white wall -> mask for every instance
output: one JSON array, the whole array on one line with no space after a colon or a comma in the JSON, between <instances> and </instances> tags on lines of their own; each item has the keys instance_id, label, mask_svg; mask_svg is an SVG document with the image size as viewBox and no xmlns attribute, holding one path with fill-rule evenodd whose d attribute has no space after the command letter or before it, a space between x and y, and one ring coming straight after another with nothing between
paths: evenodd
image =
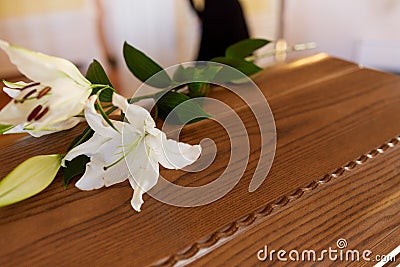
<instances>
[{"instance_id":1,"label":"white wall","mask_svg":"<svg viewBox=\"0 0 400 267\"><path fill-rule=\"evenodd\" d=\"M262 38L270 40L276 40L278 27L277 23L279 19L279 0L239 0L244 10L251 37L255 37Z\"/></svg>"},{"instance_id":2,"label":"white wall","mask_svg":"<svg viewBox=\"0 0 400 267\"><path fill-rule=\"evenodd\" d=\"M332 55L360 63L360 64L381 69L400 72L400 0L286 0L285 27L284 34L290 44L313 41L317 43L317 51L326 52Z\"/></svg>"},{"instance_id":3,"label":"white wall","mask_svg":"<svg viewBox=\"0 0 400 267\"><path fill-rule=\"evenodd\" d=\"M109 40L112 40L112 51L120 51L123 41L126 40L140 49L144 51L164 66L167 67L180 63L194 60L196 58L200 39L200 24L197 16L190 7L188 0L113 0L112 3L108 0L102 0L108 12L107 16L109 28L107 29ZM279 0L241 0L241 2L249 28L250 33L252 37L264 38L272 40L276 39ZM126 93L131 92L140 84L127 70L123 62L123 58L119 54L119 59L121 63L120 74L121 84Z\"/></svg>"},{"instance_id":4,"label":"white wall","mask_svg":"<svg viewBox=\"0 0 400 267\"><path fill-rule=\"evenodd\" d=\"M106 30L111 50L114 51L120 63L119 74L122 89L127 96L134 91L140 84L129 72L126 68L121 54L122 44L125 40L142 50L166 68L179 63L195 60L200 40L200 25L197 16L191 8L188 0L115 0L111 1L107 0L101 0L107 12L105 20L107 26ZM251 35L255 37L271 39L275 39L276 31L277 27L276 22L277 18L278 0L241 0L248 24Z\"/></svg>"},{"instance_id":5,"label":"white wall","mask_svg":"<svg viewBox=\"0 0 400 267\"><path fill-rule=\"evenodd\" d=\"M36 13L27 13L23 15L15 14L16 16L0 17L0 38L12 43L37 51L56 56L66 58L78 64L82 64L85 69L94 57L103 58L102 51L99 45L93 3L91 0L85 0L81 8L70 10L59 10L50 12ZM1 77L16 75L17 73L15 68L9 61L5 54L0 50L0 71Z\"/></svg>"},{"instance_id":6,"label":"white wall","mask_svg":"<svg viewBox=\"0 0 400 267\"><path fill-rule=\"evenodd\" d=\"M122 49L124 40L143 51L165 68L183 62L193 60L197 49L198 33L198 23L197 19L191 10L187 0L174 0L105 0L101 0L106 11L105 24L106 26L105 31L108 43L119 63L119 76L121 91L127 96L133 93L140 84L138 80L132 76L126 66L122 54Z\"/></svg>"},{"instance_id":7,"label":"white wall","mask_svg":"<svg viewBox=\"0 0 400 267\"><path fill-rule=\"evenodd\" d=\"M200 26L198 18L191 8L188 0L100 0L103 10L102 22L108 49L118 61L119 89L127 96L133 93L140 84L129 72L125 65L122 54L123 41L127 41L142 50L162 65L166 67L180 63L195 60L200 40ZM16 14L5 18L0 17L0 38L26 47L30 49L69 59L77 63L89 64L93 58L98 58L106 68L107 66L100 43L96 21L96 15L95 0L78 0L86 3L82 8L72 10L35 13L27 7L26 14L22 16ZM278 17L277 13L279 0L241 0L252 36L275 40L276 34ZM0 52L0 76L3 77L15 70L8 61L4 53ZM16 0L0 0L15 5Z\"/></svg>"}]
</instances>

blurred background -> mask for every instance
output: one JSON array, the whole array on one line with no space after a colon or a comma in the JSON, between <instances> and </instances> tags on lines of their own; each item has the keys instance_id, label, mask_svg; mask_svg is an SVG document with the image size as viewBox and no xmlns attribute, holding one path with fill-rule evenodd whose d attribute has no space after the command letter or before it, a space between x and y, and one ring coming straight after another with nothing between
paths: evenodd
<instances>
[{"instance_id":1,"label":"blurred background","mask_svg":"<svg viewBox=\"0 0 400 267\"><path fill-rule=\"evenodd\" d=\"M78 65L83 73L94 58L98 59L107 70L118 89L128 96L141 84L128 72L122 57L122 45L125 40L140 49L165 67L184 62L195 60L198 55L202 32L202 20L198 13L206 9L204 0L163 0L0 0L0 39L37 51L66 58ZM287 60L291 60L320 52L324 52L337 57L356 62L362 65L387 71L400 73L400 1L395 0L238 0L241 6L250 37L254 37L275 40L282 38L290 45L308 42L315 42L318 48L304 52L290 54ZM0 51L0 78L14 78L19 75L4 53ZM226 3L217 10L217 17L227 20L232 17ZM272 58L262 64L274 64ZM274 49L273 44L265 49ZM215 2L223 0L210 0Z\"/></svg>"}]
</instances>

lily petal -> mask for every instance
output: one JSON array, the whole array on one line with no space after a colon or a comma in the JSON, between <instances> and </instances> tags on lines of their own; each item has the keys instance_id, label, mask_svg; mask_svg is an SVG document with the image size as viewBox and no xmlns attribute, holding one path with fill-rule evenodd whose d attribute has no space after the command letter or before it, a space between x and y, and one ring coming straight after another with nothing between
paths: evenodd
<instances>
[{"instance_id":1,"label":"lily petal","mask_svg":"<svg viewBox=\"0 0 400 267\"><path fill-rule=\"evenodd\" d=\"M69 161L79 155L86 155L91 157L89 165L87 165L87 173L79 181L76 186L85 190L97 189L103 186L110 186L127 180L130 175L129 169L124 160L124 153L121 138L116 138L112 139L104 137L96 132L89 140L73 149L63 159ZM99 170L95 170L96 167Z\"/></svg>"},{"instance_id":2,"label":"lily petal","mask_svg":"<svg viewBox=\"0 0 400 267\"><path fill-rule=\"evenodd\" d=\"M16 82L11 82L4 80L3 81L4 85L9 88L16 89L20 89L26 86L27 85L29 84L27 83L22 81Z\"/></svg>"},{"instance_id":3,"label":"lily petal","mask_svg":"<svg viewBox=\"0 0 400 267\"><path fill-rule=\"evenodd\" d=\"M11 101L5 106L0 111L0 124L9 124L16 125L27 122L28 115L33 111L33 109L40 105L44 101L33 100L29 100L31 101L25 101L23 104L19 103L17 104L13 101ZM26 92L23 93L26 94Z\"/></svg>"},{"instance_id":4,"label":"lily petal","mask_svg":"<svg viewBox=\"0 0 400 267\"><path fill-rule=\"evenodd\" d=\"M137 151L128 155L126 159L129 166L132 176L129 177L129 181L131 185L134 190L134 194L132 199L131 204L134 209L139 212L143 201L142 197L143 193L151 189L157 182L159 174L159 167L158 163L151 154L148 154L146 147L144 142L140 142L138 146Z\"/></svg>"},{"instance_id":5,"label":"lily petal","mask_svg":"<svg viewBox=\"0 0 400 267\"><path fill-rule=\"evenodd\" d=\"M78 114L84 109L86 101L90 94L90 91L76 86L76 84L71 80L59 80L56 84L58 90L52 90L52 95L47 98L47 100L44 96L41 100L49 106L50 111L44 117L37 121L33 123L32 127L36 128L40 130L49 126L49 125L61 122ZM29 101L35 101L34 99Z\"/></svg>"},{"instance_id":6,"label":"lily petal","mask_svg":"<svg viewBox=\"0 0 400 267\"><path fill-rule=\"evenodd\" d=\"M134 189L134 193L133 196L131 200L131 205L135 211L139 212L141 211L141 207L144 202L143 199L143 194L145 193L140 187L136 187L138 188ZM133 187L132 179L131 177L129 180L131 183L132 188Z\"/></svg>"},{"instance_id":7,"label":"lily petal","mask_svg":"<svg viewBox=\"0 0 400 267\"><path fill-rule=\"evenodd\" d=\"M155 136L150 135L146 136L146 141L148 145L155 151L155 156L157 160L160 164L166 168L171 169L180 169L185 167L193 163L198 159L200 155L202 150L200 145L191 145L173 140L171 139L167 139L165 133L160 131L159 135Z\"/></svg>"},{"instance_id":8,"label":"lily petal","mask_svg":"<svg viewBox=\"0 0 400 267\"><path fill-rule=\"evenodd\" d=\"M95 152L96 153L103 144L109 140L109 138L106 138L99 134L99 133L95 132L91 138L87 141L71 149L63 159L63 164L61 165L65 166L65 161L70 161L80 155L92 156Z\"/></svg>"},{"instance_id":9,"label":"lily petal","mask_svg":"<svg viewBox=\"0 0 400 267\"><path fill-rule=\"evenodd\" d=\"M143 99L137 102L133 103L134 104L144 108L145 109L150 112L152 108L155 104L155 100L152 98L145 98L147 99Z\"/></svg>"},{"instance_id":10,"label":"lily petal","mask_svg":"<svg viewBox=\"0 0 400 267\"><path fill-rule=\"evenodd\" d=\"M119 107L125 114L127 119L131 125L139 130L145 131L145 127L155 127L155 124L149 112L145 109L139 106L132 104L128 104L127 99L115 93L114 92L112 99L112 101L113 105Z\"/></svg>"},{"instance_id":11,"label":"lily petal","mask_svg":"<svg viewBox=\"0 0 400 267\"><path fill-rule=\"evenodd\" d=\"M0 39L0 48L6 52L12 63L16 65L20 72L33 81L39 81L50 85L54 81L54 77L67 76L81 85L88 85L90 83L79 71L74 64L67 60L60 58L50 56L40 53L31 51L27 49L10 44Z\"/></svg>"},{"instance_id":12,"label":"lily petal","mask_svg":"<svg viewBox=\"0 0 400 267\"><path fill-rule=\"evenodd\" d=\"M131 204L136 211L140 211L143 200L142 195L153 187L157 182L159 175L159 163L170 169L178 169L193 163L201 155L201 149L199 145L194 146L167 139L165 134L155 127L155 124L148 111L133 104L128 104L127 100L114 92L113 97L113 104L123 110L129 122L120 122L112 121L118 131L113 130L96 111L94 107L96 96L90 97L85 108L85 116L90 126L95 132L93 139L71 150L64 160L68 160L82 154L91 155L90 162L86 166L85 173L75 186L83 190L90 190L112 185L128 179L134 191Z\"/></svg>"},{"instance_id":13,"label":"lily petal","mask_svg":"<svg viewBox=\"0 0 400 267\"><path fill-rule=\"evenodd\" d=\"M81 190L85 190L85 191L89 190L98 189L104 186L104 180L103 180L101 175L103 171L102 166L102 164L97 161L96 160L91 158L90 162L86 164L86 169L84 175L76 182L75 186Z\"/></svg>"},{"instance_id":14,"label":"lily petal","mask_svg":"<svg viewBox=\"0 0 400 267\"><path fill-rule=\"evenodd\" d=\"M13 132L23 129L23 131L30 133L34 136L39 136L61 130L68 125L72 127L76 125L77 119L71 120L70 119L81 113L92 90L91 84L70 61L60 58L50 56L35 52L16 46L10 44L0 39L0 49L4 50L11 60L24 75L34 81L29 90L14 90L19 89L29 84L21 82L14 83L3 81L7 87L3 89L8 95L15 99L7 104L0 112L0 124L12 125L16 126Z\"/></svg>"},{"instance_id":15,"label":"lily petal","mask_svg":"<svg viewBox=\"0 0 400 267\"><path fill-rule=\"evenodd\" d=\"M21 92L20 90L6 87L3 87L3 91L9 96L12 98L16 98Z\"/></svg>"},{"instance_id":16,"label":"lily petal","mask_svg":"<svg viewBox=\"0 0 400 267\"><path fill-rule=\"evenodd\" d=\"M104 168L105 166L104 153L93 154L90 161L86 166L86 170L84 174L78 181L75 186L82 190L89 190L98 189L104 186L108 187L109 186L125 181L130 175L129 169L124 161L122 161L106 170ZM109 149L103 149L105 150L109 152Z\"/></svg>"},{"instance_id":17,"label":"lily petal","mask_svg":"<svg viewBox=\"0 0 400 267\"><path fill-rule=\"evenodd\" d=\"M82 121L82 119L74 117L62 121L51 125L50 125L44 128L41 128L41 130L24 130L24 132L28 132L31 136L36 137L41 137L41 136L61 131L73 128L74 127Z\"/></svg>"},{"instance_id":18,"label":"lily petal","mask_svg":"<svg viewBox=\"0 0 400 267\"><path fill-rule=\"evenodd\" d=\"M4 134L26 133L29 133L31 136L36 137L40 137L44 135L49 134L60 131L72 128L78 124L81 120L82 119L76 118L71 118L69 119L64 121L50 126L42 130L28 130L26 129L24 124L20 124L3 133Z\"/></svg>"},{"instance_id":19,"label":"lily petal","mask_svg":"<svg viewBox=\"0 0 400 267\"><path fill-rule=\"evenodd\" d=\"M107 169L103 174L104 183L106 187L108 187L121 182L125 181L131 176L129 168L124 160L122 160L117 164Z\"/></svg>"},{"instance_id":20,"label":"lily petal","mask_svg":"<svg viewBox=\"0 0 400 267\"><path fill-rule=\"evenodd\" d=\"M91 161L98 162L98 164L101 164L100 169L102 170L101 177L105 186L109 186L125 181L130 175L129 169L126 164L125 159L124 150L121 137L109 140L96 151L96 153L91 157Z\"/></svg>"},{"instance_id":21,"label":"lily petal","mask_svg":"<svg viewBox=\"0 0 400 267\"><path fill-rule=\"evenodd\" d=\"M10 82L3 80L3 82L6 87L3 87L3 91L12 98L16 98L21 92L21 90L18 90L29 84L22 81L21 81L13 83L14 82Z\"/></svg>"},{"instance_id":22,"label":"lily petal","mask_svg":"<svg viewBox=\"0 0 400 267\"><path fill-rule=\"evenodd\" d=\"M98 133L104 137L112 138L116 136L118 134L115 130L108 126L102 117L102 116L97 113L95 109L94 105L97 99L97 95L92 95L87 102L85 108L85 117L89 125L94 131Z\"/></svg>"}]
</instances>

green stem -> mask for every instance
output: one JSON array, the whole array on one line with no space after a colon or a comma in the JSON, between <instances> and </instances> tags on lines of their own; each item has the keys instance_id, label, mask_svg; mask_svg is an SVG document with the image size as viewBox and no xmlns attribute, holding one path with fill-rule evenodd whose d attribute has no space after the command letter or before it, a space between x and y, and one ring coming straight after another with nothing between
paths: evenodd
<instances>
[{"instance_id":1,"label":"green stem","mask_svg":"<svg viewBox=\"0 0 400 267\"><path fill-rule=\"evenodd\" d=\"M97 106L100 113L104 119L108 124L110 126L116 131L119 132L117 128L115 127L111 121L108 116L109 114L106 113L103 108L100 101L99 102L99 98L97 98Z\"/></svg>"},{"instance_id":2,"label":"green stem","mask_svg":"<svg viewBox=\"0 0 400 267\"><path fill-rule=\"evenodd\" d=\"M245 58L246 61L252 61L263 58L273 56L279 53L286 53L298 51L307 50L316 48L316 44L312 42L308 42L310 43L303 43L290 46L283 50L280 50L274 49L265 53L258 55L250 56Z\"/></svg>"},{"instance_id":3,"label":"green stem","mask_svg":"<svg viewBox=\"0 0 400 267\"><path fill-rule=\"evenodd\" d=\"M181 83L175 83L171 86L169 87L156 93L140 96L128 99L128 102L131 103L137 102L143 99L151 98L155 99L157 95L173 90L178 91L183 88L187 84L181 85L179 84ZM179 86L176 88L174 87Z\"/></svg>"},{"instance_id":4,"label":"green stem","mask_svg":"<svg viewBox=\"0 0 400 267\"><path fill-rule=\"evenodd\" d=\"M104 113L108 115L109 115L118 109L118 107L112 106L113 107L109 109Z\"/></svg>"},{"instance_id":5,"label":"green stem","mask_svg":"<svg viewBox=\"0 0 400 267\"><path fill-rule=\"evenodd\" d=\"M74 144L68 149L68 151L72 149L86 141L87 137L91 134L93 130L89 127L86 127L82 134L81 138Z\"/></svg>"},{"instance_id":6,"label":"green stem","mask_svg":"<svg viewBox=\"0 0 400 267\"><path fill-rule=\"evenodd\" d=\"M111 104L107 104L109 105L104 105L103 108L105 109L110 108L115 106Z\"/></svg>"},{"instance_id":7,"label":"green stem","mask_svg":"<svg viewBox=\"0 0 400 267\"><path fill-rule=\"evenodd\" d=\"M91 88L99 88L108 89L112 89L115 93L115 89L112 87L108 85L100 84L91 84Z\"/></svg>"},{"instance_id":8,"label":"green stem","mask_svg":"<svg viewBox=\"0 0 400 267\"><path fill-rule=\"evenodd\" d=\"M112 105L109 105L101 106L99 101L95 104L97 105L100 112L104 115L109 115L118 109L119 108ZM87 137L94 131L89 127L87 127L83 132L81 137L76 143L71 146L68 150L70 150L86 141ZM127 100L131 103L137 102L143 99L151 98L155 99L156 95L161 93L160 92L158 93L151 94L135 97ZM102 85L92 84L93 89L94 88L99 87L103 87L103 91L105 89L110 88L114 90L113 88L107 85ZM156 111L155 118L159 117L158 116L158 109L156 106ZM104 108L110 108L106 111L104 111ZM168 91L171 89L169 88L165 90L163 91ZM80 115L76 115L80 117L82 116ZM108 119L104 118L105 116L102 117L107 120ZM113 127L112 123L110 126Z\"/></svg>"}]
</instances>

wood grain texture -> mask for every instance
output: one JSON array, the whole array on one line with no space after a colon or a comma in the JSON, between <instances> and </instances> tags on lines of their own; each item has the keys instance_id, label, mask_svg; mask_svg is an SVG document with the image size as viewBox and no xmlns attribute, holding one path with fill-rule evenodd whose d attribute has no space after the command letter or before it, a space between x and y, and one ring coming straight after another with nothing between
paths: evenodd
<instances>
[{"instance_id":1,"label":"wood grain texture","mask_svg":"<svg viewBox=\"0 0 400 267\"><path fill-rule=\"evenodd\" d=\"M399 222L399 149L383 147L386 152L363 166L344 174L342 168L400 135L400 78L394 75L361 68L353 64L321 54L306 59L266 70L255 77L256 82L268 100L276 121L278 141L274 163L267 178L257 191L250 194L247 189L260 155L260 133L253 115L238 97L221 88L214 89L212 96L232 106L243 121L250 137L250 159L243 177L231 192L221 199L208 205L194 208L177 208L159 202L147 196L141 214L136 214L130 207L131 189L127 182L97 191L82 192L72 187L63 191L60 178L42 193L23 202L0 209L0 266L31 265L40 266L57 265L107 265L132 266L183 264L190 262L197 266L222 264L230 258L229 249L238 254L230 264L255 264L254 249L261 249L263 245L282 246L294 242L292 246L302 248L312 244L317 248L335 244L335 238L348 238L350 246L373 247L375 253L389 252L393 245L388 245L384 240L395 240ZM218 177L226 166L230 151L229 138L220 126L211 121L203 121L184 128L180 140L194 144L205 138L212 138L217 144L218 152L215 162L206 170L194 174L182 172L162 170L164 176L180 185L194 186L208 183ZM3 176L23 159L35 154L62 152L79 128L42 139L28 137L4 136L0 137L1 157L1 175ZM342 176L313 191L316 181L327 180L333 174ZM268 216L255 220L250 217L257 212ZM272 212L274 206L285 206ZM236 225L249 225L237 230ZM331 223L332 217L339 225ZM348 234L341 237L335 233Z\"/></svg>"},{"instance_id":2,"label":"wood grain texture","mask_svg":"<svg viewBox=\"0 0 400 267\"><path fill-rule=\"evenodd\" d=\"M268 205L262 210L255 212L245 222L254 217L252 225L248 223L242 223L234 234L224 244L220 243L218 247L201 253L208 255L195 262L200 266L209 266L224 265L228 266L257 265L263 266L267 265L280 266L288 265L295 266L314 265L312 261L290 261L289 256L285 255L289 262L279 262L275 254L263 262L257 258L258 251L268 245L268 251L284 249L288 252L292 250L313 250L317 252L317 259L323 249L338 249L336 243L338 239L345 238L348 245L343 251L358 249L362 255L363 250L370 250L374 253L370 256L371 262L364 261L361 256L358 262L330 260L326 254L322 266L368 266L376 263L374 258L378 255L384 255L397 247L400 241L398 233L400 229L400 217L398 211L400 203L400 193L398 189L400 170L400 137L390 141L390 146L386 144L354 161L348 163L334 174L328 175L289 197L281 200L279 205Z\"/></svg>"}]
</instances>

